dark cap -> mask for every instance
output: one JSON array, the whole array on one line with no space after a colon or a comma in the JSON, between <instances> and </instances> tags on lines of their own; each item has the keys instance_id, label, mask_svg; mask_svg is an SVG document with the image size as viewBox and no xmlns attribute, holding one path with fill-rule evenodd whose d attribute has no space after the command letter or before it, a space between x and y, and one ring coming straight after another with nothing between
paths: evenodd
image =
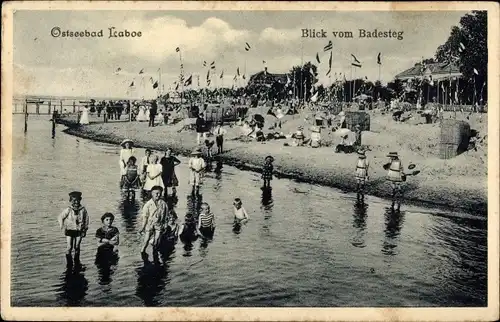
<instances>
[{"instance_id":1,"label":"dark cap","mask_svg":"<svg viewBox=\"0 0 500 322\"><path fill-rule=\"evenodd\" d=\"M151 190L152 191L157 190L161 192L163 191L163 188L160 186L156 185L152 187Z\"/></svg>"},{"instance_id":2,"label":"dark cap","mask_svg":"<svg viewBox=\"0 0 500 322\"><path fill-rule=\"evenodd\" d=\"M80 198L81 200L82 194L82 193L78 191L74 191L69 193L70 198L72 197L76 198Z\"/></svg>"}]
</instances>

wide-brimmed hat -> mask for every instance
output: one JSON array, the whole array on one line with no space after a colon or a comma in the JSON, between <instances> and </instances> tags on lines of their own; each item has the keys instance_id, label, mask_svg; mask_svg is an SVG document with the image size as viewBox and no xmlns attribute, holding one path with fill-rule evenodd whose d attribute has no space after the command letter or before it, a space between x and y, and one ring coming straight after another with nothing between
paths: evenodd
<instances>
[{"instance_id":1,"label":"wide-brimmed hat","mask_svg":"<svg viewBox=\"0 0 500 322\"><path fill-rule=\"evenodd\" d=\"M271 160L269 161L274 162L274 157L270 156L266 156L265 160L268 161L266 160Z\"/></svg>"},{"instance_id":2,"label":"wide-brimmed hat","mask_svg":"<svg viewBox=\"0 0 500 322\"><path fill-rule=\"evenodd\" d=\"M300 125L296 128L299 130L303 130L304 127L301 125Z\"/></svg>"},{"instance_id":3,"label":"wide-brimmed hat","mask_svg":"<svg viewBox=\"0 0 500 322\"><path fill-rule=\"evenodd\" d=\"M389 157L399 157L397 152L391 152L386 156Z\"/></svg>"},{"instance_id":4,"label":"wide-brimmed hat","mask_svg":"<svg viewBox=\"0 0 500 322\"><path fill-rule=\"evenodd\" d=\"M79 191L73 191L69 193L69 196L72 197L81 199L82 195L83 194Z\"/></svg>"},{"instance_id":5,"label":"wide-brimmed hat","mask_svg":"<svg viewBox=\"0 0 500 322\"><path fill-rule=\"evenodd\" d=\"M365 151L362 149L361 149L357 151L357 153L360 159L361 158L366 158Z\"/></svg>"},{"instance_id":6,"label":"wide-brimmed hat","mask_svg":"<svg viewBox=\"0 0 500 322\"><path fill-rule=\"evenodd\" d=\"M126 139L124 140L119 144L123 147L125 147L125 144L128 143L132 144L133 146L134 142L130 139Z\"/></svg>"},{"instance_id":7,"label":"wide-brimmed hat","mask_svg":"<svg viewBox=\"0 0 500 322\"><path fill-rule=\"evenodd\" d=\"M191 153L191 155L199 155L203 154L201 150L201 148L198 148L194 149Z\"/></svg>"}]
</instances>

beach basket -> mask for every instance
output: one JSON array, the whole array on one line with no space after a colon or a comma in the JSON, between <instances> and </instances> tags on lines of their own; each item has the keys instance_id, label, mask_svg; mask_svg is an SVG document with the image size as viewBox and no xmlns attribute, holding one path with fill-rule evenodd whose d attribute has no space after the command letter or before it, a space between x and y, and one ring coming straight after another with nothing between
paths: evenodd
<instances>
[{"instance_id":1,"label":"beach basket","mask_svg":"<svg viewBox=\"0 0 500 322\"><path fill-rule=\"evenodd\" d=\"M440 135L439 150L439 154L441 159L449 159L454 157L466 151L468 147L470 138L470 126L467 122L463 121L458 121L454 119L446 119L441 122Z\"/></svg>"},{"instance_id":2,"label":"beach basket","mask_svg":"<svg viewBox=\"0 0 500 322\"><path fill-rule=\"evenodd\" d=\"M356 125L359 125L361 130L364 131L370 131L370 116L368 113L360 111L353 111L349 112L345 112L345 118L346 128L352 131L356 131L355 130Z\"/></svg>"}]
</instances>

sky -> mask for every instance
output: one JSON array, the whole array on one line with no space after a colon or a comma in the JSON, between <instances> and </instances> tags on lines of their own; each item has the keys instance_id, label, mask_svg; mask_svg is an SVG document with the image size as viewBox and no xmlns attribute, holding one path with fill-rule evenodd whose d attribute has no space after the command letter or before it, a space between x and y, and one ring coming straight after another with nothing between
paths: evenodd
<instances>
[{"instance_id":1,"label":"sky","mask_svg":"<svg viewBox=\"0 0 500 322\"><path fill-rule=\"evenodd\" d=\"M158 68L161 68L161 81L167 92L180 75L180 53L182 57L185 78L193 75L193 88L197 88L199 75L201 88L206 86L207 67L203 67L203 61L215 62L216 69L212 71L212 85L231 87L238 66L241 74L251 75L264 69L264 60L270 73L286 73L294 66L310 61L319 66L319 83L327 85L342 73L350 80L352 53L361 61L362 68L354 68L354 77L378 80L379 70L377 55L381 53L382 64L380 68L382 83L391 81L395 75L411 67L423 57L433 57L437 47L446 41L451 30L467 12L459 11L396 12L258 11L48 11L31 11L21 10L14 13L14 94L73 96L118 97L130 95L152 97L156 95L149 79L159 80ZM54 27L72 31L103 31L104 38L71 38L53 37L50 32ZM403 31L403 39L387 38L359 38L359 29L385 31ZM108 38L110 26L118 30L141 31L142 36L138 38ZM302 29L325 30L327 38L302 38ZM327 75L329 53L322 50L329 40L333 42L331 79ZM354 38L333 37L332 31L352 31ZM319 53L321 64L316 63L316 53ZM252 47L245 52L246 41ZM129 86L133 80L135 86L132 92ZM243 85L245 81L240 79L236 85ZM223 71L223 79L218 78ZM144 74L138 74L144 68Z\"/></svg>"}]
</instances>

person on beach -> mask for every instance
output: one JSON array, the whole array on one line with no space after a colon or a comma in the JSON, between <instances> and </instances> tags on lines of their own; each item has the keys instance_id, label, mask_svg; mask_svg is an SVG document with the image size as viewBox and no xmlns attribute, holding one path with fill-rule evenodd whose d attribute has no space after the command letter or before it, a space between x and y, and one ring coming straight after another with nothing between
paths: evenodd
<instances>
[{"instance_id":1,"label":"person on beach","mask_svg":"<svg viewBox=\"0 0 500 322\"><path fill-rule=\"evenodd\" d=\"M208 203L202 202L200 212L198 217L197 232L199 236L209 239L213 238L214 233L215 229L215 218L214 214L210 211L210 207Z\"/></svg>"},{"instance_id":2,"label":"person on beach","mask_svg":"<svg viewBox=\"0 0 500 322\"><path fill-rule=\"evenodd\" d=\"M84 107L83 107L81 115L79 122L79 124L84 125L88 125L90 123L89 120L89 110L87 106L86 106Z\"/></svg>"},{"instance_id":3,"label":"person on beach","mask_svg":"<svg viewBox=\"0 0 500 322\"><path fill-rule=\"evenodd\" d=\"M150 149L146 149L145 151L145 155L142 159L141 161L140 168L141 178L142 184L144 184L146 180L147 166L152 163L152 160L151 155L152 151Z\"/></svg>"},{"instance_id":4,"label":"person on beach","mask_svg":"<svg viewBox=\"0 0 500 322\"><path fill-rule=\"evenodd\" d=\"M311 129L312 132L311 135L310 139L309 144L312 148L316 148L320 147L321 143L321 128L317 126L313 126Z\"/></svg>"},{"instance_id":5,"label":"person on beach","mask_svg":"<svg viewBox=\"0 0 500 322\"><path fill-rule=\"evenodd\" d=\"M271 187L270 183L272 179L274 158L271 156L267 156L265 159L265 163L264 163L262 171L263 187L264 188L266 189Z\"/></svg>"},{"instance_id":6,"label":"person on beach","mask_svg":"<svg viewBox=\"0 0 500 322\"><path fill-rule=\"evenodd\" d=\"M220 123L219 122L214 131L214 133L216 138L217 152L219 154L223 152L223 148L224 136L227 132L223 127L222 129L222 124Z\"/></svg>"},{"instance_id":7,"label":"person on beach","mask_svg":"<svg viewBox=\"0 0 500 322\"><path fill-rule=\"evenodd\" d=\"M95 236L98 242L98 254L105 255L110 252L118 253L119 237L119 231L117 227L112 226L115 218L112 213L107 212L101 217L102 227L96 230Z\"/></svg>"},{"instance_id":8,"label":"person on beach","mask_svg":"<svg viewBox=\"0 0 500 322\"><path fill-rule=\"evenodd\" d=\"M158 163L159 158L156 154L151 157L151 163L147 166L146 175L146 180L144 185L143 190L147 192L152 191L152 188L156 186L160 186L163 190L164 189L162 177L162 165Z\"/></svg>"},{"instance_id":9,"label":"person on beach","mask_svg":"<svg viewBox=\"0 0 500 322\"><path fill-rule=\"evenodd\" d=\"M204 118L202 113L200 113L197 118L196 121L197 142L198 146L201 142L201 141L202 136L204 141L206 139L205 126L206 126Z\"/></svg>"},{"instance_id":10,"label":"person on beach","mask_svg":"<svg viewBox=\"0 0 500 322\"><path fill-rule=\"evenodd\" d=\"M303 146L305 137L303 131L303 126L298 126L297 131L291 135L293 140L292 143L292 146Z\"/></svg>"},{"instance_id":11,"label":"person on beach","mask_svg":"<svg viewBox=\"0 0 500 322\"><path fill-rule=\"evenodd\" d=\"M182 162L176 158L172 153L171 149L167 149L164 156L160 161L162 168L162 178L163 184L165 188L165 199L168 195L168 188L172 188L172 196L176 196L176 188L178 185L178 181L177 177L175 173L175 166L179 165Z\"/></svg>"},{"instance_id":12,"label":"person on beach","mask_svg":"<svg viewBox=\"0 0 500 322\"><path fill-rule=\"evenodd\" d=\"M154 127L155 125L155 119L157 112L157 105L156 100L153 100L151 104L151 106L149 110L149 122L148 126L150 127Z\"/></svg>"},{"instance_id":13,"label":"person on beach","mask_svg":"<svg viewBox=\"0 0 500 322\"><path fill-rule=\"evenodd\" d=\"M133 145L134 145L133 141L129 139L124 139L121 143L122 148L120 152L120 174L121 174L120 178L124 175L126 174L126 169L128 160L135 154L135 150L133 149Z\"/></svg>"},{"instance_id":14,"label":"person on beach","mask_svg":"<svg viewBox=\"0 0 500 322\"><path fill-rule=\"evenodd\" d=\"M387 180L391 183L392 191L392 203L391 207L394 208L395 203L397 200L398 211L400 207L401 189L401 185L404 180L404 169L401 160L400 160L397 152L391 152L386 156L390 158L390 163L386 164L383 168L388 168Z\"/></svg>"},{"instance_id":15,"label":"person on beach","mask_svg":"<svg viewBox=\"0 0 500 322\"><path fill-rule=\"evenodd\" d=\"M192 194L199 195L199 190L201 182L203 176L203 172L206 166L206 164L203 158L201 158L202 152L200 148L196 148L191 154L191 157L188 162L188 166L190 170L190 174L189 183L192 187Z\"/></svg>"},{"instance_id":16,"label":"person on beach","mask_svg":"<svg viewBox=\"0 0 500 322\"><path fill-rule=\"evenodd\" d=\"M136 164L137 159L133 156L131 156L128 161L127 164L125 171L125 175L122 176L120 187L122 190L126 191L138 189L141 187L141 183L138 171L138 168Z\"/></svg>"},{"instance_id":17,"label":"person on beach","mask_svg":"<svg viewBox=\"0 0 500 322\"><path fill-rule=\"evenodd\" d=\"M86 208L81 205L82 193L78 191L69 192L69 198L70 206L65 209L58 217L58 221L60 229L63 230L66 237L67 244L66 255L67 264L72 266L72 252L74 249L74 259L76 264L80 264L80 247L82 240L86 235L89 225L89 217Z\"/></svg>"},{"instance_id":18,"label":"person on beach","mask_svg":"<svg viewBox=\"0 0 500 322\"><path fill-rule=\"evenodd\" d=\"M151 199L144 204L142 211L142 225L139 234L145 233L141 253L143 259L147 257L146 250L149 244L152 243L153 255L157 254L157 248L162 232L164 231L169 219L168 216L169 213L167 204L161 197L163 190L162 186L155 186L151 188Z\"/></svg>"},{"instance_id":19,"label":"person on beach","mask_svg":"<svg viewBox=\"0 0 500 322\"><path fill-rule=\"evenodd\" d=\"M369 167L369 163L366 157L365 151L363 150L359 150L358 153L358 159L356 165L355 175L357 184L357 196L359 200L359 197L364 195L365 182L369 179L368 171Z\"/></svg>"},{"instance_id":20,"label":"person on beach","mask_svg":"<svg viewBox=\"0 0 500 322\"><path fill-rule=\"evenodd\" d=\"M248 221L249 218L247 213L245 209L242 205L242 202L240 198L235 198L234 203L233 201L234 210L233 208L234 216L234 221L233 226L240 226Z\"/></svg>"}]
</instances>

